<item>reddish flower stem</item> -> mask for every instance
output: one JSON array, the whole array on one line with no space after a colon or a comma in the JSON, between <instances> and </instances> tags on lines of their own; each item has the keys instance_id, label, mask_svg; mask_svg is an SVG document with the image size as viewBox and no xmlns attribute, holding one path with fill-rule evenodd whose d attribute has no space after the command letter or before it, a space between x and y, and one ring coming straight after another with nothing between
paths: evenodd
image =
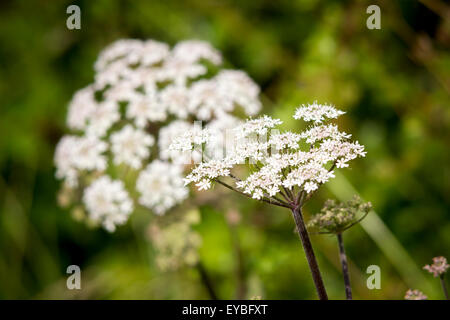
<instances>
[{"instance_id":1,"label":"reddish flower stem","mask_svg":"<svg viewBox=\"0 0 450 320\"><path fill-rule=\"evenodd\" d=\"M313 249L303 218L301 208L302 207L298 206L294 208L293 207L292 212L297 228L305 253L308 263L313 279L316 289L318 295L320 300L328 300L328 298L322 278L316 258Z\"/></svg>"},{"instance_id":2,"label":"reddish flower stem","mask_svg":"<svg viewBox=\"0 0 450 320\"><path fill-rule=\"evenodd\" d=\"M339 255L344 279L346 298L348 300L352 300L352 292L351 288L350 281L348 266L347 259L343 243L342 233L338 233L337 235L339 248Z\"/></svg>"}]
</instances>

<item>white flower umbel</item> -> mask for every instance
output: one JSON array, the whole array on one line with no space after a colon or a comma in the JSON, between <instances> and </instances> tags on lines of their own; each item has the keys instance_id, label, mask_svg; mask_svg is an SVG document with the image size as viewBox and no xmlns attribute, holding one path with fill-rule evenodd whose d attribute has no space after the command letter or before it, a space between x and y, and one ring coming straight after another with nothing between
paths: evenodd
<instances>
[{"instance_id":1,"label":"white flower umbel","mask_svg":"<svg viewBox=\"0 0 450 320\"><path fill-rule=\"evenodd\" d=\"M85 130L89 117L93 113L97 106L97 103L94 98L94 90L92 86L87 87L79 90L73 97L70 103L67 118L67 124L69 128L76 130Z\"/></svg>"},{"instance_id":2,"label":"white flower umbel","mask_svg":"<svg viewBox=\"0 0 450 320\"><path fill-rule=\"evenodd\" d=\"M310 128L301 133L285 132L281 133L277 130L272 130L282 123L280 119L273 119L268 116L264 116L260 118L250 120L235 129L236 135L239 139L234 150L227 150L227 154L220 163L229 168L251 161L256 162L252 173L245 179L235 181L235 187L242 192L258 199L263 199L285 204L292 205L298 200L289 195L294 193L307 195L318 189L319 186L334 177L334 168L337 166L341 168L348 166L348 162L356 158L365 156L364 147L357 142L349 141L350 135L339 131L335 125L317 125ZM197 183L206 179L211 182L230 175L211 171L214 169L206 162L194 169L186 178L187 183ZM171 148L187 151L194 146L205 142L210 134L207 130L200 133L192 134L186 133L182 138L176 139ZM317 104L312 104L310 108L303 106L298 109L304 114L309 114L308 119L315 121L323 113L321 109L317 109ZM214 167L221 170L215 158ZM338 110L334 109L333 114L341 114ZM276 194L284 200L273 198ZM204 189L206 184L202 184Z\"/></svg>"},{"instance_id":3,"label":"white flower umbel","mask_svg":"<svg viewBox=\"0 0 450 320\"><path fill-rule=\"evenodd\" d=\"M172 52L173 58L181 61L185 61L191 63L195 63L202 59L207 60L216 65L222 64L222 58L220 52L215 49L208 43L203 41L195 40L187 40L179 43L174 47Z\"/></svg>"},{"instance_id":4,"label":"white flower umbel","mask_svg":"<svg viewBox=\"0 0 450 320\"><path fill-rule=\"evenodd\" d=\"M233 101L230 96L222 95L218 87L218 82L214 79L210 80L204 80L196 82L191 88L192 92L192 98L190 101L190 111L196 114L197 117L202 120L210 120L214 115L216 113L222 112L227 113L233 110Z\"/></svg>"},{"instance_id":5,"label":"white flower umbel","mask_svg":"<svg viewBox=\"0 0 450 320\"><path fill-rule=\"evenodd\" d=\"M153 177L166 185L160 189L142 190L140 202L159 215L179 203L188 195L181 174L181 167L171 165L201 161L202 152L198 151L193 156L168 149L174 137L194 129L207 128L220 144L224 137L217 137L239 122L233 113L252 115L260 111L259 88L243 71L221 70L222 57L219 51L206 42L197 40L181 41L172 48L165 43L151 40L124 39L115 42L103 50L95 63L94 82L75 93L69 105L67 124L72 133L61 140L55 152L56 178L64 180L64 190L70 189L74 206L79 201L87 182L106 174L123 181L130 194L136 194L138 176L141 185ZM207 122L196 125L200 119Z\"/></svg>"},{"instance_id":6,"label":"white flower umbel","mask_svg":"<svg viewBox=\"0 0 450 320\"><path fill-rule=\"evenodd\" d=\"M133 210L133 203L124 187L123 181L112 180L107 176L101 176L85 189L83 196L83 201L88 211L90 219L103 225L105 229L111 232L115 231L116 225L124 224Z\"/></svg>"},{"instance_id":7,"label":"white flower umbel","mask_svg":"<svg viewBox=\"0 0 450 320\"><path fill-rule=\"evenodd\" d=\"M193 129L193 125L186 121L182 120L175 120L168 125L160 129L159 133L158 142L159 152L161 160L169 160L174 163L179 164L187 164L191 163L191 155L193 160L197 162L201 160L201 153L195 152L188 152L186 153L179 150L171 150L170 147L174 140L176 138L183 135L184 133L189 132Z\"/></svg>"},{"instance_id":8,"label":"white flower umbel","mask_svg":"<svg viewBox=\"0 0 450 320\"><path fill-rule=\"evenodd\" d=\"M142 160L147 158L150 154L150 148L154 143L154 137L139 129L134 129L131 125L127 125L119 131L112 134L111 139L112 146L111 149L114 155L114 160L115 164L119 164L124 163L135 169L139 169L142 164Z\"/></svg>"},{"instance_id":9,"label":"white flower umbel","mask_svg":"<svg viewBox=\"0 0 450 320\"><path fill-rule=\"evenodd\" d=\"M169 209L186 198L188 195L188 190L184 185L182 167L178 165L156 160L147 166L145 170L141 172L137 180L136 187L137 191L140 193L139 202L142 205L151 209L156 213L160 215L165 213Z\"/></svg>"},{"instance_id":10,"label":"white flower umbel","mask_svg":"<svg viewBox=\"0 0 450 320\"><path fill-rule=\"evenodd\" d=\"M237 139L232 150L227 149L225 157L211 159L205 156L203 162L195 166L185 179L186 184L194 183L200 190L207 190L216 182L243 195L291 210L299 232L311 270L318 294L321 299L328 299L300 209L319 187L333 177L335 167L347 167L349 161L365 155L364 147L357 142L350 141L350 135L339 131L337 126L322 124L326 119L336 118L344 113L331 106L314 103L310 105L302 105L296 110L294 118L315 122L312 126L301 133L281 132L275 128L283 122L265 115L256 119L251 119L234 129L234 135ZM182 137L175 138L171 148L177 150L203 150L212 137L209 129L202 132L185 133ZM251 173L247 177L239 178L232 173L233 169L240 165L246 165Z\"/></svg>"},{"instance_id":11,"label":"white flower umbel","mask_svg":"<svg viewBox=\"0 0 450 320\"><path fill-rule=\"evenodd\" d=\"M219 90L237 105L246 106L246 113L249 115L256 115L261 108L261 103L258 97L260 93L260 89L245 72L236 70L223 70L218 74L217 79Z\"/></svg>"},{"instance_id":12,"label":"white flower umbel","mask_svg":"<svg viewBox=\"0 0 450 320\"><path fill-rule=\"evenodd\" d=\"M91 134L99 137L103 137L113 124L117 122L120 118L119 110L118 106L115 102L109 101L100 102L93 112L89 115L88 120L89 122L86 131L87 134Z\"/></svg>"},{"instance_id":13,"label":"white flower umbel","mask_svg":"<svg viewBox=\"0 0 450 320\"><path fill-rule=\"evenodd\" d=\"M190 106L190 102L191 94L188 88L184 87L186 86L169 85L161 91L160 100L162 108L166 110L170 113L181 119L187 119L189 112L188 107Z\"/></svg>"},{"instance_id":14,"label":"white flower umbel","mask_svg":"<svg viewBox=\"0 0 450 320\"><path fill-rule=\"evenodd\" d=\"M73 157L75 153L76 149L78 145L78 137L72 136L64 136L60 141L57 146L55 152L54 161L57 168L56 173L56 177L60 179L64 179L65 183L71 186L76 186L78 181L78 172L73 161Z\"/></svg>"},{"instance_id":15,"label":"white flower umbel","mask_svg":"<svg viewBox=\"0 0 450 320\"><path fill-rule=\"evenodd\" d=\"M77 186L78 180L79 172L84 171L101 171L106 169L107 165L107 160L103 153L107 150L107 144L93 136L86 136L82 137L74 136L64 136L56 148L54 160L57 168L56 175L59 179L64 179L67 184L71 186Z\"/></svg>"},{"instance_id":16,"label":"white flower umbel","mask_svg":"<svg viewBox=\"0 0 450 320\"><path fill-rule=\"evenodd\" d=\"M127 110L127 117L135 120L135 123L138 127L143 128L150 122L161 122L166 120L167 116L166 110L158 100L158 99L153 96L145 96L141 95L135 99L130 100Z\"/></svg>"},{"instance_id":17,"label":"white flower umbel","mask_svg":"<svg viewBox=\"0 0 450 320\"><path fill-rule=\"evenodd\" d=\"M314 102L313 104L305 105L300 106L296 111L293 117L298 120L302 119L305 121L313 121L316 123L321 123L327 119L335 119L346 112L336 109L333 105L324 105Z\"/></svg>"}]
</instances>

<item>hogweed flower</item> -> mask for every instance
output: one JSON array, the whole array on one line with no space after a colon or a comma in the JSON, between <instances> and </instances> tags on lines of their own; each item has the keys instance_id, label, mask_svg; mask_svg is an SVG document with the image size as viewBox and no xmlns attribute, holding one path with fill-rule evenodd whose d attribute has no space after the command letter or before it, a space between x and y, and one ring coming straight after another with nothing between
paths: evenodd
<instances>
[{"instance_id":1,"label":"hogweed flower","mask_svg":"<svg viewBox=\"0 0 450 320\"><path fill-rule=\"evenodd\" d=\"M409 289L406 293L404 299L407 300L427 300L428 298L425 294L418 290L413 290Z\"/></svg>"},{"instance_id":2,"label":"hogweed flower","mask_svg":"<svg viewBox=\"0 0 450 320\"><path fill-rule=\"evenodd\" d=\"M357 142L349 142L350 135L338 131L337 127L332 125L315 125L302 133L284 132L273 130L283 121L263 115L261 118L251 119L231 131L236 140L232 149L226 149L226 157L209 159L197 165L185 179L186 184L195 183L199 189L209 189L214 182L225 184L220 178L230 177L234 180L235 186L226 186L256 199L288 207L307 199L292 196L294 195L303 196L308 199L313 191L334 176L333 169L337 167L344 167L348 166L347 162L359 156L365 156L364 147ZM175 139L171 146L171 150L188 151L203 150L202 144L207 144L214 140L215 136L210 134L207 130L189 132ZM326 117L335 117L342 113L330 105L321 105L313 104L312 111L308 113L305 106L300 107L296 113L298 118L304 117L308 120L313 119L317 122L324 121ZM231 170L240 164L247 164L253 169L248 177L242 180L231 174ZM302 150L301 146L309 145L308 150Z\"/></svg>"},{"instance_id":3,"label":"hogweed flower","mask_svg":"<svg viewBox=\"0 0 450 320\"><path fill-rule=\"evenodd\" d=\"M308 223L308 227L318 231L318 233L324 234L328 233L339 234L353 226L361 221L365 218L372 208L371 202L363 202L359 196L355 195L352 199L346 202L342 202L338 203L334 200L327 200L319 213L315 214ZM357 216L361 213L361 217Z\"/></svg>"},{"instance_id":4,"label":"hogweed flower","mask_svg":"<svg viewBox=\"0 0 450 320\"><path fill-rule=\"evenodd\" d=\"M128 216L133 210L133 203L126 190L122 181L113 180L108 176L101 176L86 188L83 196L83 200L90 214L91 219L94 221L101 221L107 231L114 231L117 225L125 223L128 218Z\"/></svg>"},{"instance_id":5,"label":"hogweed flower","mask_svg":"<svg viewBox=\"0 0 450 320\"><path fill-rule=\"evenodd\" d=\"M273 203L294 205L296 199L289 197L290 193L309 195L321 185L334 177L334 167L348 167L348 162L356 158L365 156L364 147L357 142L348 141L351 135L338 131L337 126L322 124L314 125L302 133L285 132L281 133L274 129L283 122L265 115L259 118L249 120L231 131L236 140L232 149L227 149L225 157L217 159L207 159L196 166L186 178L186 184L194 183L207 190L213 182L221 182L220 178L230 177L234 180L235 188L245 194L259 200L272 200ZM214 136L210 136L206 130L195 132L190 132L180 137L176 138L171 146L171 150L187 151L202 150L201 144L214 141ZM254 164L249 176L242 180L234 177L230 170L240 164ZM324 121L325 110L336 110L332 115L341 114L333 106L323 105L322 109L315 106L315 121ZM306 114L305 119L311 119L311 114ZM299 117L305 115L304 111ZM301 107L297 111L302 109L307 107ZM307 145L307 148L301 147Z\"/></svg>"},{"instance_id":6,"label":"hogweed flower","mask_svg":"<svg viewBox=\"0 0 450 320\"><path fill-rule=\"evenodd\" d=\"M143 206L153 208L154 212L159 215L164 214L167 209L172 207L186 198L188 194L188 190L184 186L183 181L178 178L182 175L182 168L178 166L174 166L166 162L159 160L154 160L142 171L137 180L136 185L136 189L141 195L138 201Z\"/></svg>"},{"instance_id":7,"label":"hogweed flower","mask_svg":"<svg viewBox=\"0 0 450 320\"><path fill-rule=\"evenodd\" d=\"M357 142L351 142L349 134L339 131L337 126L323 123L328 120L336 118L344 113L331 105L323 105L315 103L309 105L302 105L296 110L294 118L314 123L300 134L288 131L281 132L276 128L283 123L280 119L274 119L266 115L259 118L248 120L231 131L231 143L227 142L224 156L213 157L203 154L202 161L194 167L185 179L186 185L193 183L201 190L208 190L214 183L218 183L245 196L279 206L288 208L292 211L320 299L327 299L327 295L303 219L301 209L319 187L333 177L335 167L343 168L348 166L348 162L356 158L365 156L364 147ZM174 139L170 149L174 151L192 152L204 150L211 143L216 143L215 136L206 130L192 131ZM251 171L247 177L239 178L231 171L243 163Z\"/></svg>"},{"instance_id":8,"label":"hogweed flower","mask_svg":"<svg viewBox=\"0 0 450 320\"><path fill-rule=\"evenodd\" d=\"M174 137L195 127L192 122L198 120L207 121L205 128L216 134L241 122L233 113L240 107L247 116L256 114L260 109L259 88L243 71L221 69L222 58L220 52L206 42L194 40L180 42L171 49L167 44L152 40L123 39L115 42L103 50L95 63L95 82L75 93L69 105L66 124L72 133L64 136L58 144L55 152L56 178L63 180L61 200L66 204L72 199L76 209L80 210L78 203L82 203L90 219L102 225L109 231L113 231L116 225L124 223L135 207L143 206L160 216L188 197L188 190L183 183L183 153L167 150Z\"/></svg>"}]
</instances>

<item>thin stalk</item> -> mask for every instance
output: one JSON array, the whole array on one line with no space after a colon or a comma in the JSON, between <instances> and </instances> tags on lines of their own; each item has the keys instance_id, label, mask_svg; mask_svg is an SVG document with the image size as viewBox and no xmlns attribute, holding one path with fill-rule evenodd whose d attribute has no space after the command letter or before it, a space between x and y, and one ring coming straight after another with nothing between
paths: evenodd
<instances>
[{"instance_id":1,"label":"thin stalk","mask_svg":"<svg viewBox=\"0 0 450 320\"><path fill-rule=\"evenodd\" d=\"M288 201L286 202L281 199L277 197L273 196L266 197L266 199L261 199L261 201L270 202L268 203L275 204L273 201L271 203L270 200L273 199L280 203L284 204L285 207L289 207L290 209L289 202L290 204L290 199L287 199L285 195L282 196ZM234 188L229 185L218 179L215 179L215 181L216 181L230 189L240 193L250 198L252 198L253 197L240 191ZM229 177L233 178L236 181L242 181L242 180L230 173L229 176Z\"/></svg>"},{"instance_id":2,"label":"thin stalk","mask_svg":"<svg viewBox=\"0 0 450 320\"><path fill-rule=\"evenodd\" d=\"M246 278L244 262L244 258L240 243L238 230L235 225L228 223L228 226L230 230L232 241L233 248L236 259L236 278L237 280L236 297L239 301L245 299L247 291Z\"/></svg>"},{"instance_id":3,"label":"thin stalk","mask_svg":"<svg viewBox=\"0 0 450 320\"><path fill-rule=\"evenodd\" d=\"M446 300L450 300L449 297L448 291L446 286L444 278L444 274L441 274L440 276L440 280L442 288L444 292L444 294L446 298Z\"/></svg>"},{"instance_id":4,"label":"thin stalk","mask_svg":"<svg viewBox=\"0 0 450 320\"><path fill-rule=\"evenodd\" d=\"M305 253L308 263L313 279L316 289L318 295L320 300L328 300L328 298L322 278L313 249L303 218L300 205L292 209L292 212L297 228Z\"/></svg>"},{"instance_id":5,"label":"thin stalk","mask_svg":"<svg viewBox=\"0 0 450 320\"><path fill-rule=\"evenodd\" d=\"M285 193L281 190L279 191L282 196L286 201L287 202L289 203L292 202L292 199Z\"/></svg>"},{"instance_id":6,"label":"thin stalk","mask_svg":"<svg viewBox=\"0 0 450 320\"><path fill-rule=\"evenodd\" d=\"M273 197L271 198L263 198L259 200L267 203L283 207L291 209L291 206L287 203L283 201L278 199L278 198ZM227 188L236 192L249 198L252 198L252 196L241 191L237 189L218 179L215 179L215 181Z\"/></svg>"},{"instance_id":7,"label":"thin stalk","mask_svg":"<svg viewBox=\"0 0 450 320\"><path fill-rule=\"evenodd\" d=\"M201 280L207 291L209 295L212 300L218 300L214 287L210 278L205 268L201 262L198 262L196 266L198 271L200 275Z\"/></svg>"},{"instance_id":8,"label":"thin stalk","mask_svg":"<svg viewBox=\"0 0 450 320\"><path fill-rule=\"evenodd\" d=\"M352 293L349 274L347 259L344 247L342 233L338 233L337 236L339 248L339 255L344 279L346 298L348 300L352 300Z\"/></svg>"},{"instance_id":9,"label":"thin stalk","mask_svg":"<svg viewBox=\"0 0 450 320\"><path fill-rule=\"evenodd\" d=\"M295 199L294 195L291 190L288 190L290 189L283 186L282 187L283 189L292 201L296 200ZM285 170L283 169L282 168L282 173L284 178L286 178Z\"/></svg>"}]
</instances>

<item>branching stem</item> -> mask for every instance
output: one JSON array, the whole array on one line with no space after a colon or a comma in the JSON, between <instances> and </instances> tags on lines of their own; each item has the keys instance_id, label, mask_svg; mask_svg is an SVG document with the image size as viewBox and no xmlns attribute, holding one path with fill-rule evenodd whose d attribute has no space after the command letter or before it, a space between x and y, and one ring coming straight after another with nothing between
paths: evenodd
<instances>
[{"instance_id":1,"label":"branching stem","mask_svg":"<svg viewBox=\"0 0 450 320\"><path fill-rule=\"evenodd\" d=\"M323 281L311 242L303 219L301 207L305 199L306 192L302 191L299 191L298 198L294 199L288 203L276 197L261 198L260 201L279 206L289 208L292 212L297 228L305 253L312 276L317 293L320 300L328 300L328 298ZM249 198L253 197L218 179L215 179L215 181L227 188L245 196ZM238 178L231 176L233 179L237 180Z\"/></svg>"}]
</instances>

